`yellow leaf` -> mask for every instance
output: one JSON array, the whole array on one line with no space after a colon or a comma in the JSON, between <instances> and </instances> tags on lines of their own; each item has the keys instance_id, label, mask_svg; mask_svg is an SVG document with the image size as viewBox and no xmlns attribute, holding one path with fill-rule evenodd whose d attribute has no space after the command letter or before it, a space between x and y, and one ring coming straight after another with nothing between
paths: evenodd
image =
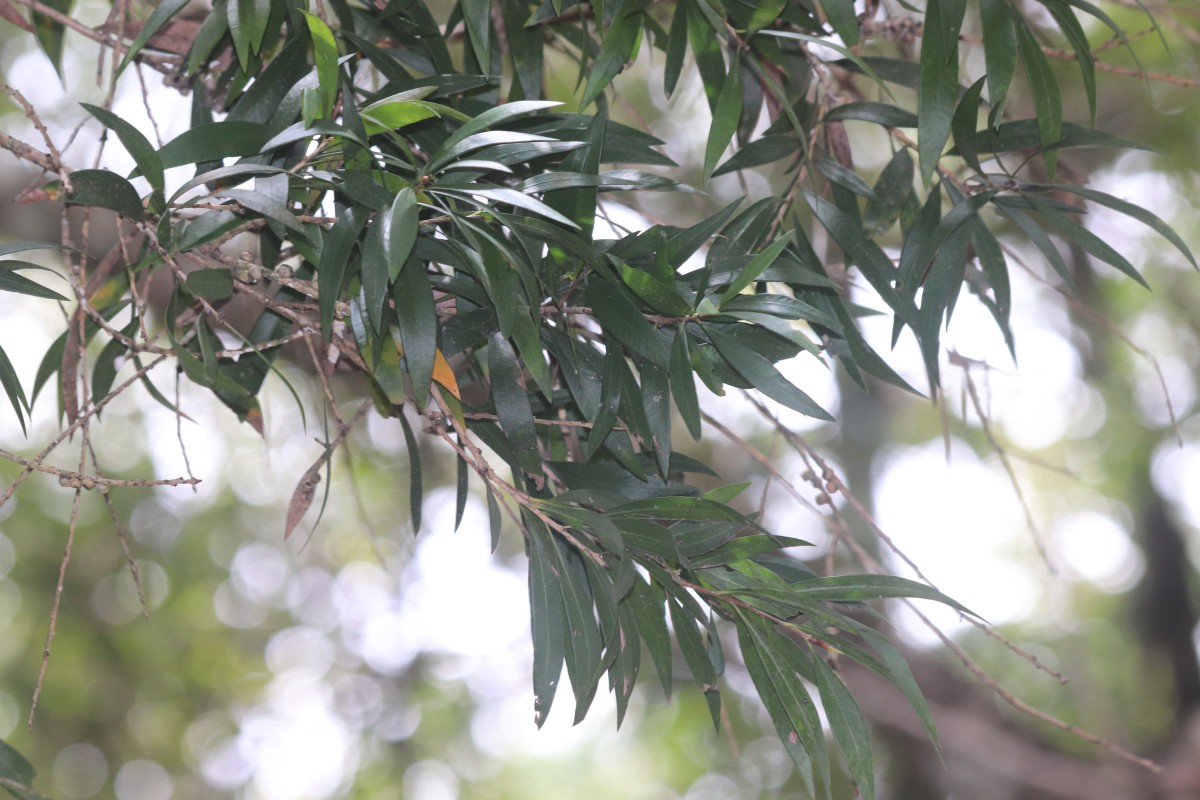
<instances>
[{"instance_id":1,"label":"yellow leaf","mask_svg":"<svg viewBox=\"0 0 1200 800\"><path fill-rule=\"evenodd\" d=\"M454 372L450 365L439 348L435 351L435 361L432 376L434 381L442 386L450 392L456 399L461 401L461 395Z\"/></svg>"}]
</instances>

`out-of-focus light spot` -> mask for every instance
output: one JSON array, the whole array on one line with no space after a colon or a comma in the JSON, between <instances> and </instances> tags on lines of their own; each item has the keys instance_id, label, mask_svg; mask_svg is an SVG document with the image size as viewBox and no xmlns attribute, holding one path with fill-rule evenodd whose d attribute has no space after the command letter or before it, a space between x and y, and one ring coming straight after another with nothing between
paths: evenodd
<instances>
[{"instance_id":1,"label":"out-of-focus light spot","mask_svg":"<svg viewBox=\"0 0 1200 800\"><path fill-rule=\"evenodd\" d=\"M55 759L52 770L53 779L58 794L71 800L80 800L94 796L102 790L108 778L108 765L103 753L93 745L82 743L65 747Z\"/></svg>"},{"instance_id":2,"label":"out-of-focus light spot","mask_svg":"<svg viewBox=\"0 0 1200 800\"><path fill-rule=\"evenodd\" d=\"M1200 484L1200 444L1189 442L1182 448L1173 440L1168 440L1158 447L1151 460L1151 473L1154 484L1158 491L1181 511L1186 522L1193 527L1200 527L1200 494L1195 490ZM1200 553L1192 553L1195 559Z\"/></svg>"},{"instance_id":3,"label":"out-of-focus light spot","mask_svg":"<svg viewBox=\"0 0 1200 800\"><path fill-rule=\"evenodd\" d=\"M1195 404L1197 388L1193 370L1186 362L1172 355L1163 354L1156 357L1158 368L1140 358L1136 365L1137 378L1133 390L1133 396L1139 416L1143 423L1150 427L1160 428L1172 425Z\"/></svg>"},{"instance_id":4,"label":"out-of-focus light spot","mask_svg":"<svg viewBox=\"0 0 1200 800\"><path fill-rule=\"evenodd\" d=\"M215 615L220 622L230 627L244 629L253 628L262 624L266 619L267 611L264 607L250 602L234 589L228 580L219 585L213 596L213 607Z\"/></svg>"},{"instance_id":5,"label":"out-of-focus light spot","mask_svg":"<svg viewBox=\"0 0 1200 800\"><path fill-rule=\"evenodd\" d=\"M458 779L453 770L446 764L439 761L426 760L415 763L406 770L402 779L401 797L421 798L421 800L455 800L459 795Z\"/></svg>"},{"instance_id":6,"label":"out-of-focus light spot","mask_svg":"<svg viewBox=\"0 0 1200 800\"><path fill-rule=\"evenodd\" d=\"M125 763L118 772L114 781L114 788L117 800L170 800L174 793L174 784L167 772L158 762L147 760L136 760Z\"/></svg>"},{"instance_id":7,"label":"out-of-focus light spot","mask_svg":"<svg viewBox=\"0 0 1200 800\"><path fill-rule=\"evenodd\" d=\"M361 630L361 637L356 648L358 653L372 670L387 675L398 673L410 664L417 654L420 648L413 638L413 632L416 622L408 616L396 610L388 610L371 616ZM445 618L441 618L444 624L450 624Z\"/></svg>"},{"instance_id":8,"label":"out-of-focus light spot","mask_svg":"<svg viewBox=\"0 0 1200 800\"><path fill-rule=\"evenodd\" d=\"M728 776L720 774L709 774L699 778L691 785L683 796L683 800L724 800L728 798L741 796L746 787L740 787Z\"/></svg>"},{"instance_id":9,"label":"out-of-focus light spot","mask_svg":"<svg viewBox=\"0 0 1200 800\"><path fill-rule=\"evenodd\" d=\"M352 735L334 712L330 687L319 675L304 669L294 669L276 677L266 691L266 701L255 708L242 723L237 748L252 767L254 787L262 797L278 800L317 800L334 795L354 771L357 763Z\"/></svg>"},{"instance_id":10,"label":"out-of-focus light spot","mask_svg":"<svg viewBox=\"0 0 1200 800\"><path fill-rule=\"evenodd\" d=\"M264 543L252 543L240 547L231 567L231 579L236 590L249 600L257 604L276 604L281 598L282 593L292 573L292 567L278 548Z\"/></svg>"},{"instance_id":11,"label":"out-of-focus light spot","mask_svg":"<svg viewBox=\"0 0 1200 800\"><path fill-rule=\"evenodd\" d=\"M876 519L900 549L943 592L995 624L1022 618L1031 611L1037 598L1036 584L1018 550L1029 545L1029 533L1013 490L1002 472L980 461L968 447L956 439L952 441L951 462L947 464L941 441L895 451L877 465ZM920 602L921 611L946 631L966 625L953 610L938 604ZM907 609L900 607L898 615L904 632L922 644L932 644L937 640ZM898 558L889 554L889 566L902 574L911 572Z\"/></svg>"},{"instance_id":12,"label":"out-of-focus light spot","mask_svg":"<svg viewBox=\"0 0 1200 800\"><path fill-rule=\"evenodd\" d=\"M181 531L182 523L178 515L167 513L152 497L138 503L129 516L128 528L139 542L165 550L175 543Z\"/></svg>"},{"instance_id":13,"label":"out-of-focus light spot","mask_svg":"<svg viewBox=\"0 0 1200 800\"><path fill-rule=\"evenodd\" d=\"M273 673L280 674L289 670L303 668L317 675L324 675L332 664L335 656L332 646L324 634L311 628L291 627L278 632L271 637L266 647L265 660L268 667Z\"/></svg>"},{"instance_id":14,"label":"out-of-focus light spot","mask_svg":"<svg viewBox=\"0 0 1200 800\"><path fill-rule=\"evenodd\" d=\"M1127 533L1113 518L1094 511L1084 511L1067 516L1056 523L1049 537L1055 564L1062 567L1068 576L1088 581L1107 592L1119 592L1131 588L1140 577L1144 569L1144 560Z\"/></svg>"},{"instance_id":15,"label":"out-of-focus light spot","mask_svg":"<svg viewBox=\"0 0 1200 800\"><path fill-rule=\"evenodd\" d=\"M242 755L236 739L228 738L215 743L204 756L200 766L200 772L204 780L212 787L222 790L230 790L244 785L253 775L253 765Z\"/></svg>"},{"instance_id":16,"label":"out-of-focus light spot","mask_svg":"<svg viewBox=\"0 0 1200 800\"><path fill-rule=\"evenodd\" d=\"M292 575L288 582L286 593L286 601L289 610L297 621L314 628L327 632L333 631L338 625L338 614L332 598L333 576L325 570L309 566Z\"/></svg>"},{"instance_id":17,"label":"out-of-focus light spot","mask_svg":"<svg viewBox=\"0 0 1200 800\"><path fill-rule=\"evenodd\" d=\"M139 597L138 586L127 566L97 582L92 595L93 608L101 619L112 625L124 624L142 617L146 610L153 611L163 603L169 594L170 578L165 569L155 562L137 561L138 577L142 591ZM144 597L145 607L142 602Z\"/></svg>"}]
</instances>

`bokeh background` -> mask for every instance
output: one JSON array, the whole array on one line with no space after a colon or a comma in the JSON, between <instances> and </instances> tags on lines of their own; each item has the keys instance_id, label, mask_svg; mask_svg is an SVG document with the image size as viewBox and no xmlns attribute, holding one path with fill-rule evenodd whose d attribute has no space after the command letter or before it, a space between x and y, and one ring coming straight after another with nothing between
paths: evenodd
<instances>
[{"instance_id":1,"label":"bokeh background","mask_svg":"<svg viewBox=\"0 0 1200 800\"><path fill-rule=\"evenodd\" d=\"M182 422L143 392L127 392L93 429L97 457L108 475L203 478L199 487L113 490L119 528L97 496L85 495L51 658L33 730L25 728L71 511L71 494L48 475L33 477L0 511L0 734L39 767L38 788L55 798L149 800L226 797L300 800L331 798L638 798L642 800L794 797L801 791L749 680L733 659L724 686L729 725L714 734L701 693L683 680L668 703L653 680L642 681L620 732L603 698L578 727L560 707L540 732L533 724L525 561L520 536L507 528L496 554L489 553L486 506L474 496L454 532L454 463L432 439L421 442L425 500L423 529L414 536L407 501L411 466L399 427L371 415L336 456L319 526L314 509L289 541L282 539L287 500L327 434L320 416L303 418L280 380L268 379L263 436L166 369L154 381L192 417ZM939 608L920 609L993 676L1004 693L1165 765L1157 775L1018 711L973 676L909 608L887 607L941 727L946 750L940 759L899 697L856 673L847 676L874 728L882 798L1194 798L1200 795L1200 687L1197 573L1200 563L1199 277L1168 244L1135 222L1092 209L1091 227L1144 271L1152 293L1059 242L1081 288L1079 300L1065 296L1039 257L1013 240L1015 364L982 306L964 297L948 334L944 392L938 404L881 387L867 394L811 361L794 364L795 379L839 420L827 425L780 412L782 422L826 455L893 541L938 587L981 614L1029 658ZM1157 153L1088 150L1064 156L1066 176L1152 209L1200 247L1194 200L1200 190L1200 105L1197 90L1200 12L1183 0L1157 8L1168 50L1133 2L1105 6L1132 35L1143 68L1184 78L1177 82L1101 74L1099 127L1156 146ZM64 87L27 36L5 25L0 28L0 74L30 99L61 143L79 116L77 102L102 100L95 49L68 33ZM613 117L651 128L680 165L701 163L707 122L700 84L683 85L669 101L661 93L661 56L646 49L619 82ZM796 500L740 448L711 428L699 453L733 480L755 481L745 496L762 507L767 528L816 543L807 556L824 569L829 541L824 518ZM756 173L714 180L706 196L655 197L631 208L609 205L615 224L688 223L740 195L767 196L781 176ZM6 295L0 302L0 338L27 386L64 317L52 304ZM38 180L4 152L0 157L0 237L54 240L59 208L8 200ZM803 489L803 461L746 399L729 395L705 407ZM146 102L135 80L121 84L113 109L166 141L182 129L189 101L148 76ZM10 414L0 415L0 449L34 454L57 432L56 400L48 389L25 436ZM871 130L847 123L860 169L880 169L891 151ZM926 385L916 348L904 339L888 358L915 386ZM893 570L913 574L865 525L854 535ZM301 368L283 367L309 408L320 408L320 389ZM15 137L38 141L28 119L6 102L0 124ZM1073 65L1060 63L1074 120L1088 114ZM92 160L99 131L88 128L66 154L78 164ZM119 536L135 558L151 618L145 619ZM886 353L890 321L866 320L871 339ZM98 23L109 7L87 0L74 13ZM349 379L337 388L348 409L363 390ZM103 163L128 170L124 154L110 146ZM572 69L550 95L570 99ZM1130 58L1113 49L1104 60L1133 68ZM869 289L855 285L856 299L872 306ZM18 471L0 460L0 484ZM699 184L698 168L675 175ZM59 464L79 457L68 444Z\"/></svg>"}]
</instances>

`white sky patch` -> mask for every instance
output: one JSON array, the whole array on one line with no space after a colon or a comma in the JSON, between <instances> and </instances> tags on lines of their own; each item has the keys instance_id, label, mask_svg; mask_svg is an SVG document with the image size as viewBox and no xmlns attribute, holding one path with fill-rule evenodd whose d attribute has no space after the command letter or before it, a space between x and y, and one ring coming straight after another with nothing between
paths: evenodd
<instances>
[{"instance_id":1,"label":"white sky patch","mask_svg":"<svg viewBox=\"0 0 1200 800\"><path fill-rule=\"evenodd\" d=\"M1088 581L1105 592L1120 592L1131 588L1144 572L1144 563L1140 553L1133 543L1128 532L1112 517L1095 511L1082 511L1057 520L1048 537L1053 561L1069 579Z\"/></svg>"},{"instance_id":2,"label":"white sky patch","mask_svg":"<svg viewBox=\"0 0 1200 800\"><path fill-rule=\"evenodd\" d=\"M1023 618L1033 610L1037 595L1036 582L1027 563L1028 531L1012 488L1001 471L979 460L968 447L953 439L951 463L946 462L941 441L890 452L877 464L876 519L897 545L940 590L996 625ZM946 607L924 602L921 610L944 630L952 631L965 625L955 612ZM931 644L937 639L906 611L899 615L902 632L918 642ZM887 561L899 574L912 573L895 557Z\"/></svg>"}]
</instances>

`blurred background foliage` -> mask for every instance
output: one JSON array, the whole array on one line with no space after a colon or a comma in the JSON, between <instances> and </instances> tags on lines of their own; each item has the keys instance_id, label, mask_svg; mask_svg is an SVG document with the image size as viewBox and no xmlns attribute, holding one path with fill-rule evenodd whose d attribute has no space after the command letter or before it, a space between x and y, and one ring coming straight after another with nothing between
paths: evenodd
<instances>
[{"instance_id":1,"label":"blurred background foliage","mask_svg":"<svg viewBox=\"0 0 1200 800\"><path fill-rule=\"evenodd\" d=\"M713 733L701 692L684 685L666 705L653 681L642 682L619 735L607 703L574 729L561 709L539 733L532 722L527 601L519 536L509 533L489 556L485 507L474 497L459 532L452 533L454 471L447 452L425 452L426 527L414 538L406 502L410 466L397 430L375 422L354 431L335 463L325 513L312 535L313 514L287 544L282 535L286 504L300 472L319 452L320 420L303 427L286 392L276 384L264 395L267 427L262 439L199 391L183 387L182 406L197 422L183 424L146 398L125 397L108 409L94 436L99 459L114 476L197 474L199 488L113 490L117 526L97 495L85 494L52 657L32 732L25 728L64 545L71 495L45 474L30 480L0 514L0 734L39 767L39 789L61 798L492 798L764 798L797 796L798 785L746 675L729 670L726 731ZM868 396L821 373L802 386L840 418L834 425L805 420L802 434L835 464L883 527L939 587L996 623L999 631L1069 682L1064 685L951 614L933 617L1012 696L1162 763L1156 775L1018 712L971 674L902 607L891 608L946 743L943 765L904 703L860 674L847 676L875 730L881 798L1192 798L1200 796L1200 688L1197 571L1200 565L1199 281L1166 242L1115 216L1092 224L1146 275L1153 293L1074 258L1086 310L1047 286L1039 259L1028 253L1014 292L1018 364L964 312L950 331L964 368L945 372L946 392L938 406L882 388ZM1061 164L1071 177L1155 210L1195 247L1200 115L1194 78L1177 83L1102 74L1099 121L1107 132L1155 145L1156 155L1082 150ZM620 80L612 116L655 132L680 164L701 164L706 122L701 85L683 86L669 102L659 92L660 57L644 52ZM51 120L96 94L90 50L68 35L66 93L28 39L2 27L0 63ZM728 478L754 480L771 529L829 545L822 519L800 508L739 447L709 436L705 461L724 465ZM1196 77L1200 12L1180 0L1154 7L1170 50L1145 34L1136 48L1144 70ZM679 195L636 209L647 218L686 225L741 194L764 195L776 175L717 178L707 196ZM722 407L721 421L768 455L797 484L803 467L756 415ZM57 322L13 308L0 330L31 337L18 371L32 371ZM25 451L52 435L54 404L43 402L26 439L9 419L0 428L0 448ZM4 203L0 212L5 237L40 239L41 211ZM1131 33L1149 27L1133 2L1105 7ZM923 380L919 355L899 348L893 362L915 384ZM0 197L12 197L31 180L5 162ZM145 619L120 537L137 563L150 619ZM321 389L294 368L288 378L315 399ZM182 102L158 91L164 120ZM1002 460L1007 459L1027 506L1033 532ZM1080 91L1066 98L1079 118L1087 111ZM567 98L579 89L567 81L548 94ZM24 124L8 105L1 125ZM1073 64L1055 63L1071 86ZM874 134L850 123L851 138ZM0 461L5 484L17 470ZM1105 60L1138 68L1122 54ZM873 338L886 350L886 325ZM78 13L106 13L86 2Z\"/></svg>"}]
</instances>

